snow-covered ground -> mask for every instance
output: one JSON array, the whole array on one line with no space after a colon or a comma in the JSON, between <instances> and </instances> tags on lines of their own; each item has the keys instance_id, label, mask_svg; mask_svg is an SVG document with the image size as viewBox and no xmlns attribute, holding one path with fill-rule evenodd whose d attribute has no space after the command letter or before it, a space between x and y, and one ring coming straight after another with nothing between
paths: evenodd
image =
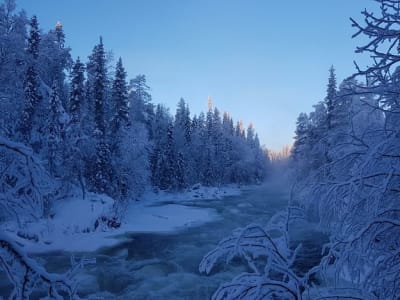
<instances>
[{"instance_id":1,"label":"snow-covered ground","mask_svg":"<svg viewBox=\"0 0 400 300\"><path fill-rule=\"evenodd\" d=\"M101 221L101 217L110 217L114 200L106 196L89 193L83 200L79 193L61 201L55 205L52 218L29 224L23 231L16 229L16 224L8 223L2 225L6 233L11 236L30 253L37 253L55 251L91 252L106 246L112 246L123 241L125 233L134 232L145 232L162 233L171 232L192 226L196 226L218 219L218 214L214 209L189 206L187 202L210 200L241 194L241 189L235 185L220 187L205 187L197 185L184 192L178 193L159 192L157 193L149 191L144 194L141 199L130 204L120 227L116 229L105 229Z\"/></svg>"}]
</instances>

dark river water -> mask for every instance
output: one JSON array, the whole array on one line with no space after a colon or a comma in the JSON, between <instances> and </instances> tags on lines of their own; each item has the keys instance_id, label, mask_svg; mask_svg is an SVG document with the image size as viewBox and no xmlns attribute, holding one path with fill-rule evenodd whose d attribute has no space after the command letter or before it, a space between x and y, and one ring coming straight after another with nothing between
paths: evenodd
<instances>
[{"instance_id":1,"label":"dark river water","mask_svg":"<svg viewBox=\"0 0 400 300\"><path fill-rule=\"evenodd\" d=\"M228 282L236 275L245 270L243 266L223 266L219 271L207 276L198 272L198 267L202 258L206 253L214 248L221 239L231 234L233 229L252 223L265 224L274 213L285 208L288 200L288 190L265 185L245 190L241 195L217 200L187 202L183 203L189 206L215 209L220 217L216 220L197 227L183 229L174 233L162 234L128 234L122 243L110 248L104 248L92 253L76 253L77 258L82 255L98 260L95 265L86 267L78 276L80 296L96 299L208 299L221 283ZM305 259L298 264L302 268L307 268L318 262L321 242L321 234L307 230L298 235L297 240L303 240L305 247L300 255ZM68 269L70 262L70 254L57 252L43 255L37 258L50 272L62 272Z\"/></svg>"}]
</instances>

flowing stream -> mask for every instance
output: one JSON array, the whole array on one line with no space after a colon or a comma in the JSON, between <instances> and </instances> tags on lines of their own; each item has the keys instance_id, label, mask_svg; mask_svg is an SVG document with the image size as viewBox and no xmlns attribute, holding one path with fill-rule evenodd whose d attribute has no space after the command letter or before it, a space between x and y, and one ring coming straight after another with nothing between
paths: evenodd
<instances>
[{"instance_id":1,"label":"flowing stream","mask_svg":"<svg viewBox=\"0 0 400 300\"><path fill-rule=\"evenodd\" d=\"M252 223L265 224L273 214L287 206L288 192L271 186L265 185L246 190L240 196L228 197L218 200L213 200L185 202L185 205L203 208L212 208L216 210L220 217L216 220L197 227L188 228L172 233L165 234L133 233L125 236L123 242L114 247L101 249L94 253L76 254L78 256L95 257L97 261L95 265L86 267L79 275L79 292L81 296L98 299L208 299L221 283L228 282L236 275L245 270L244 266L239 265L231 266L223 266L217 271L208 276L198 273L198 266L202 258L206 253L214 248L221 239L231 234L233 229ZM315 232L309 232L300 239L306 239L304 251L300 255L304 256L301 268L307 268L318 262L322 235ZM47 270L51 272L63 272L70 266L69 253L48 253L38 257L44 264Z\"/></svg>"}]
</instances>

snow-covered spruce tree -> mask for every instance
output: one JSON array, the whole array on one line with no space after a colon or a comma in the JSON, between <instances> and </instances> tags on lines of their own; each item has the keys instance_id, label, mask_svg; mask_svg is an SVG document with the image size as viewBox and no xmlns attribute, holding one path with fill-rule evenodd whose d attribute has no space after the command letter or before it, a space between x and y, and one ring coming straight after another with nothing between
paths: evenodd
<instances>
[{"instance_id":1,"label":"snow-covered spruce tree","mask_svg":"<svg viewBox=\"0 0 400 300\"><path fill-rule=\"evenodd\" d=\"M36 16L35 15L31 17L30 24L30 28L28 40L28 44L27 51L32 57L32 58L36 60L39 56L39 47L41 38L38 21Z\"/></svg>"},{"instance_id":2,"label":"snow-covered spruce tree","mask_svg":"<svg viewBox=\"0 0 400 300\"><path fill-rule=\"evenodd\" d=\"M223 173L223 182L228 183L232 182L231 173L232 173L233 157L233 141L234 133L233 120L227 112L224 112L222 122L222 133L223 137L222 144L222 161L221 161Z\"/></svg>"},{"instance_id":3,"label":"snow-covered spruce tree","mask_svg":"<svg viewBox=\"0 0 400 300\"><path fill-rule=\"evenodd\" d=\"M163 189L167 188L164 182L164 167L166 160L165 150L167 147L167 130L172 123L172 119L167 109L163 106L159 104L156 108L156 110L153 127L154 128L153 145L150 155L149 159L150 163L151 181L154 187L158 188Z\"/></svg>"},{"instance_id":4,"label":"snow-covered spruce tree","mask_svg":"<svg viewBox=\"0 0 400 300\"><path fill-rule=\"evenodd\" d=\"M92 103L93 107L92 111L94 115L93 130L92 135L95 142L95 154L87 160L86 174L94 191L101 192L107 192L110 187L109 183L111 182L112 172L110 161L110 150L108 142L106 138L106 126L107 121L105 115L106 88L107 82L106 56L102 39L100 36L100 41L98 45L95 46L92 53L89 58L88 68L88 84L90 88L90 97L92 97Z\"/></svg>"},{"instance_id":5,"label":"snow-covered spruce tree","mask_svg":"<svg viewBox=\"0 0 400 300\"><path fill-rule=\"evenodd\" d=\"M84 130L85 121L84 117L88 112L88 107L86 99L84 80L85 82L84 65L78 57L72 68L71 75L69 102L68 100L69 105L68 109L70 117L70 121L65 130L65 134L66 146L64 158L65 166L65 173L66 181L80 186L84 199L85 195L84 167L88 154L86 150L90 143L89 138Z\"/></svg>"},{"instance_id":6,"label":"snow-covered spruce tree","mask_svg":"<svg viewBox=\"0 0 400 300\"><path fill-rule=\"evenodd\" d=\"M297 126L294 146L292 150L292 157L297 165L298 173L308 174L311 170L315 170L322 166L326 166L325 163L330 160L329 155L331 145L331 141L328 135L332 132L332 128L334 121L334 114L338 109L339 104L337 95L336 78L335 71L332 65L329 71L327 90L325 99L313 106L314 110L308 115L303 113L299 115ZM308 156L309 159L297 159L297 155ZM302 147L302 151L298 149Z\"/></svg>"},{"instance_id":7,"label":"snow-covered spruce tree","mask_svg":"<svg viewBox=\"0 0 400 300\"><path fill-rule=\"evenodd\" d=\"M93 72L93 89L94 111L94 116L95 126L93 134L99 139L104 139L106 132L106 123L104 115L104 103L106 100L105 96L106 90L107 79L106 70L106 59L104 47L103 42L101 36L99 44L94 47L92 55L90 57L90 63L92 64Z\"/></svg>"},{"instance_id":8,"label":"snow-covered spruce tree","mask_svg":"<svg viewBox=\"0 0 400 300\"><path fill-rule=\"evenodd\" d=\"M334 110L335 102L337 94L337 86L336 79L335 70L333 66L329 69L329 76L327 88L327 95L325 99L326 108L327 112L327 125L328 129L330 129L332 125L332 119L331 121L333 110Z\"/></svg>"},{"instance_id":9,"label":"snow-covered spruce tree","mask_svg":"<svg viewBox=\"0 0 400 300\"><path fill-rule=\"evenodd\" d=\"M146 146L147 146L147 132L143 123L129 119L130 111L128 93L126 81L126 73L123 67L121 57L117 63L115 74L115 78L112 85L112 100L114 108L114 115L111 121L111 130L109 139L111 147L111 154L113 158L112 164L114 172L113 180L114 192L114 197L123 202L129 197L134 198L138 196L144 189L144 187L147 182L148 171L147 170L148 162Z\"/></svg>"},{"instance_id":10,"label":"snow-covered spruce tree","mask_svg":"<svg viewBox=\"0 0 400 300\"><path fill-rule=\"evenodd\" d=\"M205 151L203 151L205 143L205 120L204 113L200 113L198 117L195 115L192 120L191 125L191 142L190 146L191 160L191 164L192 172L191 179L193 183L200 183L204 181L203 176L204 172Z\"/></svg>"},{"instance_id":11,"label":"snow-covered spruce tree","mask_svg":"<svg viewBox=\"0 0 400 300\"><path fill-rule=\"evenodd\" d=\"M213 185L215 181L216 174L214 173L214 169L213 160L215 151L213 143L213 130L214 132L213 124L214 126L212 108L210 105L208 111L206 115L205 126L205 142L204 146L203 151L205 151L204 171L203 178L203 184L208 185Z\"/></svg>"},{"instance_id":12,"label":"snow-covered spruce tree","mask_svg":"<svg viewBox=\"0 0 400 300\"><path fill-rule=\"evenodd\" d=\"M247 129L247 132L246 137L247 141L251 148L254 148L255 146L254 141L255 135L254 128L252 123L250 123Z\"/></svg>"},{"instance_id":13,"label":"snow-covered spruce tree","mask_svg":"<svg viewBox=\"0 0 400 300\"><path fill-rule=\"evenodd\" d=\"M57 177L61 174L64 173L61 167L64 163L64 156L63 154L65 146L65 128L68 121L68 117L63 108L61 102L58 92L58 84L56 80L55 80L52 87L52 92L49 99L49 112L46 129L47 128L46 136L47 142L47 156L50 174L55 177Z\"/></svg>"},{"instance_id":14,"label":"snow-covered spruce tree","mask_svg":"<svg viewBox=\"0 0 400 300\"><path fill-rule=\"evenodd\" d=\"M310 145L308 141L310 132L309 129L310 124L309 123L309 116L305 113L300 113L297 119L294 142L291 153L291 156L295 164L300 163L305 163L307 162L306 158L308 155ZM297 165L296 168L300 168Z\"/></svg>"},{"instance_id":15,"label":"snow-covered spruce tree","mask_svg":"<svg viewBox=\"0 0 400 300\"><path fill-rule=\"evenodd\" d=\"M191 139L191 125L190 112L188 107L186 103L182 97L178 104L175 116L173 130L173 134L174 148L177 155L177 165L179 169L178 173L179 173L181 177L179 185L181 187L186 187L189 183L193 184L194 183L191 179L193 175L193 171L191 163L191 155L190 151Z\"/></svg>"},{"instance_id":16,"label":"snow-covered spruce tree","mask_svg":"<svg viewBox=\"0 0 400 300\"><path fill-rule=\"evenodd\" d=\"M33 124L35 116L35 112L42 98L39 93L38 86L38 77L34 67L33 66L29 66L26 72L24 83L25 101L24 109L22 113L21 118L18 125L18 129L21 135L22 139L25 143L30 143L31 139L31 133L33 128Z\"/></svg>"},{"instance_id":17,"label":"snow-covered spruce tree","mask_svg":"<svg viewBox=\"0 0 400 300\"><path fill-rule=\"evenodd\" d=\"M223 139L222 122L220 112L216 106L213 111L212 120L212 131L211 144L212 142L211 148L213 151L211 154L213 162L212 172L214 175L214 184L219 185L223 183L224 173L224 151L225 151L223 143Z\"/></svg>"},{"instance_id":18,"label":"snow-covered spruce tree","mask_svg":"<svg viewBox=\"0 0 400 300\"><path fill-rule=\"evenodd\" d=\"M40 34L38 26L38 22L36 16L33 16L30 21L30 30L28 40L27 52L29 56L28 57L28 67L25 74L24 85L25 103L23 113L22 113L19 125L19 131L21 135L22 139L25 143L31 143L31 134L33 127L34 116L41 98L39 91L39 80L37 72L35 68L37 57L38 59L39 54Z\"/></svg>"},{"instance_id":19,"label":"snow-covered spruce tree","mask_svg":"<svg viewBox=\"0 0 400 300\"><path fill-rule=\"evenodd\" d=\"M128 94L126 80L126 73L124 68L122 64L122 60L120 57L116 65L115 74L115 78L112 85L112 99L114 106L114 110L115 112L111 122L111 132L115 139L116 138L121 129L128 124L129 120L129 115Z\"/></svg>"},{"instance_id":20,"label":"snow-covered spruce tree","mask_svg":"<svg viewBox=\"0 0 400 300\"><path fill-rule=\"evenodd\" d=\"M181 188L183 174L181 173L182 169L178 167L178 156L175 150L174 145L173 129L173 125L174 124L170 123L167 129L167 141L165 150L164 155L164 163L162 167L161 180L161 186L165 189L172 189Z\"/></svg>"},{"instance_id":21,"label":"snow-covered spruce tree","mask_svg":"<svg viewBox=\"0 0 400 300\"><path fill-rule=\"evenodd\" d=\"M82 119L82 115L84 106L85 96L85 91L84 82L85 78L84 71L85 71L84 64L81 62L79 57L78 57L72 68L71 77L70 95L69 102L69 112L71 116L71 122L75 125L80 123Z\"/></svg>"}]
</instances>

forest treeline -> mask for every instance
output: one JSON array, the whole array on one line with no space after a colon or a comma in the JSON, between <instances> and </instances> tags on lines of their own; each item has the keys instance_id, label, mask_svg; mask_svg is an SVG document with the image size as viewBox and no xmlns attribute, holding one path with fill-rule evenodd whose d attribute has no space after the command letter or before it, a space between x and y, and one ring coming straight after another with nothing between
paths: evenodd
<instances>
[{"instance_id":1,"label":"forest treeline","mask_svg":"<svg viewBox=\"0 0 400 300\"><path fill-rule=\"evenodd\" d=\"M180 190L198 183L211 186L233 183L245 184L261 182L265 176L268 159L251 124L246 129L240 121L235 124L231 116L210 105L206 112L191 116L188 105L182 98L173 116L164 105L154 104L144 74L128 80L121 57L115 62L111 53L106 50L101 37L87 60L71 58L71 48L67 47L63 25L59 22L48 33L41 30L36 16L28 18L24 11L17 12L15 1L7 0L0 7L0 135L5 144L26 149L39 165L36 178L48 177L52 183L44 188L24 179L32 166L28 166L22 157L10 147L1 147L1 192L8 194L1 203L9 210L21 209L14 203L15 199L35 195L32 191L38 191L47 202L39 207L48 207L50 199L61 196L78 185L81 189L111 195L117 202L136 198L149 186L162 190ZM44 211L34 213L40 215Z\"/></svg>"}]
</instances>

